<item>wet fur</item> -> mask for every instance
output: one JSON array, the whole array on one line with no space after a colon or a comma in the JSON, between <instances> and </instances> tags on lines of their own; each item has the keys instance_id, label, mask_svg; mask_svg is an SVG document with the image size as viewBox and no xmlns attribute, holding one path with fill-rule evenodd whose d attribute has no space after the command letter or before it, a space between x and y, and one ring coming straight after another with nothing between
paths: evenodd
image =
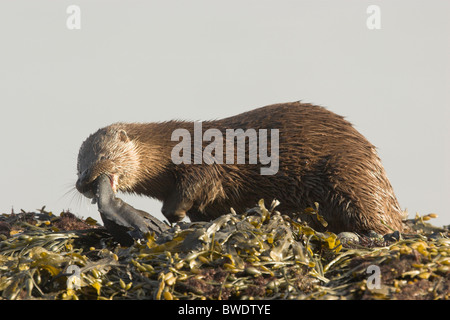
<instances>
[{"instance_id":1,"label":"wet fur","mask_svg":"<svg viewBox=\"0 0 450 320\"><path fill-rule=\"evenodd\" d=\"M221 165L174 165L171 160L171 150L179 141L171 141L171 134L175 129L184 128L190 131L193 138L193 122L171 121L159 123L118 123L99 130L85 141L80 149L78 161L79 179L76 187L82 192L88 192L91 184L101 173L118 176L118 190L144 195L161 200L163 204L162 213L171 221L179 221L186 213L192 221L209 220L229 212L231 206L238 212L254 206L261 197L268 203L275 198L280 201L279 211L288 214L298 213L318 202L320 211L329 225L328 230L336 232L373 230L383 234L391 231L385 224L396 230L402 230L402 212L375 148L342 117L322 107L296 102L267 106L224 119L203 122L203 131L212 128L220 129L225 137L225 129L279 129L279 172L272 176L260 175L260 164L250 165L225 164ZM321 230L321 226L310 220L314 227Z\"/></svg>"}]
</instances>

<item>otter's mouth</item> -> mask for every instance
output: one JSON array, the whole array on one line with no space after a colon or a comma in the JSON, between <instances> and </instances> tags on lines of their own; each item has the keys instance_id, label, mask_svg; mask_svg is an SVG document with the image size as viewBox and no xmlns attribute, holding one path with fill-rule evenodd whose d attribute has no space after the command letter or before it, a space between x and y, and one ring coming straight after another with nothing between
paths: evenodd
<instances>
[{"instance_id":1,"label":"otter's mouth","mask_svg":"<svg viewBox=\"0 0 450 320\"><path fill-rule=\"evenodd\" d=\"M81 193L86 197L90 199L92 199L92 203L95 204L96 202L96 195L95 197L97 183L99 179L102 175L101 175L94 180L89 182L83 182L82 179L78 179L76 186L77 190ZM113 191L115 195L119 189L119 180L117 175L113 174L105 174L103 175L109 179L109 180L112 191Z\"/></svg>"},{"instance_id":2,"label":"otter's mouth","mask_svg":"<svg viewBox=\"0 0 450 320\"><path fill-rule=\"evenodd\" d=\"M104 174L96 178L92 184L93 189L91 189L91 191L94 195L91 202L92 204L96 204L98 199L98 195L96 194L96 190L98 185L100 182L102 176L105 176L108 180L109 178L110 185L114 195L115 194L116 194L118 190L118 176L114 174Z\"/></svg>"}]
</instances>

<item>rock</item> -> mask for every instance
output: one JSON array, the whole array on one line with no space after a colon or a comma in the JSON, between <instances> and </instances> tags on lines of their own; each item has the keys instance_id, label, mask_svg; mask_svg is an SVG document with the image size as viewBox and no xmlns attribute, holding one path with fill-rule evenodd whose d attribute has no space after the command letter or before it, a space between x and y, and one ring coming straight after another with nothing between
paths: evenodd
<instances>
[{"instance_id":1,"label":"rock","mask_svg":"<svg viewBox=\"0 0 450 320\"><path fill-rule=\"evenodd\" d=\"M356 234L352 232L342 232L337 235L337 236L340 241L345 244L346 243L351 242L355 243L359 243L359 236Z\"/></svg>"}]
</instances>

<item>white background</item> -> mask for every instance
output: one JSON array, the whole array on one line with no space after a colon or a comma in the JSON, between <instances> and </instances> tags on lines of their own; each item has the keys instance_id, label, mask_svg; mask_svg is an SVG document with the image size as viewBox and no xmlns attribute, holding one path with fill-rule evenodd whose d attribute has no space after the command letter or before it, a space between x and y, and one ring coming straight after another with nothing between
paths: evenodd
<instances>
[{"instance_id":1,"label":"white background","mask_svg":"<svg viewBox=\"0 0 450 320\"><path fill-rule=\"evenodd\" d=\"M205 1L18 1L0 0L0 135L1 139L0 170L0 212L34 210L45 205L56 214L67 208L79 216L99 218L96 207L75 191L77 152L83 140L99 128L117 121L149 122L173 119L206 120L229 116L273 103L301 100L321 105L344 116L377 147L402 208L407 208L411 216L433 212L440 214L433 224L450 224L450 37L450 2L439 0L417 1L284 1L247 0ZM161 218L161 204L154 200L121 195L130 204ZM66 8L73 3L81 8L81 30L68 30ZM381 30L368 30L366 8L373 3L381 8Z\"/></svg>"}]
</instances>

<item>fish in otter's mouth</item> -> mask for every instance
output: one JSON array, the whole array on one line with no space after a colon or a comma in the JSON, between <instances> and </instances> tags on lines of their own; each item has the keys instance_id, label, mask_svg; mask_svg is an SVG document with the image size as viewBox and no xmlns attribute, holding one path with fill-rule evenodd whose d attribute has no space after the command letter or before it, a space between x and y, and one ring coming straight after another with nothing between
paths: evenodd
<instances>
[{"instance_id":1,"label":"fish in otter's mouth","mask_svg":"<svg viewBox=\"0 0 450 320\"><path fill-rule=\"evenodd\" d=\"M103 174L83 189L92 194L92 199L97 203L99 211L105 227L121 245L129 246L134 243L134 239L143 239L147 233L154 232L158 235L169 227L151 215L144 211L136 209L119 198L115 197L114 184L115 180L108 175Z\"/></svg>"},{"instance_id":2,"label":"fish in otter's mouth","mask_svg":"<svg viewBox=\"0 0 450 320\"><path fill-rule=\"evenodd\" d=\"M92 181L84 179L81 177L77 180L76 185L76 189L87 198L92 199L92 203L94 204L97 202L96 191L99 182L101 179L103 184L108 180L112 190L115 195L118 190L119 180L117 175L113 174L103 174L98 177Z\"/></svg>"}]
</instances>

